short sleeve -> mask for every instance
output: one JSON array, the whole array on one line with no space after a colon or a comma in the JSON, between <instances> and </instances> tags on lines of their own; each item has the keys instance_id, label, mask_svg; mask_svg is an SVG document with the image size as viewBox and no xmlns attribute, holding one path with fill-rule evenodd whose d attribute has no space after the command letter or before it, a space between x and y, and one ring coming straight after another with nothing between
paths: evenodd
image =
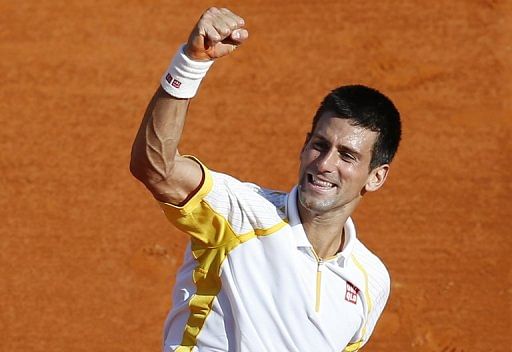
<instances>
[{"instance_id":1,"label":"short sleeve","mask_svg":"<svg viewBox=\"0 0 512 352\"><path fill-rule=\"evenodd\" d=\"M160 203L161 208L169 221L179 229L190 236L195 244L207 248L217 247L225 245L231 241L242 241L261 229L270 228L283 221L278 211L272 202L265 198L264 192L259 192L259 186L242 182L231 176L210 170L196 158L188 156L199 163L203 171L203 183L193 196L184 204L180 206L167 203Z\"/></svg>"}]
</instances>

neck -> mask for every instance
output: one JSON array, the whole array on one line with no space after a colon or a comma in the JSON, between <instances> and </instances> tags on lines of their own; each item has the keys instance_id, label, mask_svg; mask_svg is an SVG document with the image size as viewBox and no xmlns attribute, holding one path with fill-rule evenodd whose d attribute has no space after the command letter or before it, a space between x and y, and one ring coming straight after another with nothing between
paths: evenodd
<instances>
[{"instance_id":1,"label":"neck","mask_svg":"<svg viewBox=\"0 0 512 352\"><path fill-rule=\"evenodd\" d=\"M335 255L343 249L344 241L344 226L353 209L342 209L321 214L315 213L310 210L303 207L299 200L297 204L303 227L307 237L312 245L315 252L320 259L324 259Z\"/></svg>"}]
</instances>

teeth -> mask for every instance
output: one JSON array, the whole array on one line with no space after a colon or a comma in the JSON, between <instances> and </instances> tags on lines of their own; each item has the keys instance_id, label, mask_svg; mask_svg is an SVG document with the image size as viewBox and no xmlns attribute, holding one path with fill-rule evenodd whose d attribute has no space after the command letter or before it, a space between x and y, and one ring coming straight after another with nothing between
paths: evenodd
<instances>
[{"instance_id":1,"label":"teeth","mask_svg":"<svg viewBox=\"0 0 512 352\"><path fill-rule=\"evenodd\" d=\"M312 183L318 186L331 188L335 185L329 182L320 180L314 176L312 174Z\"/></svg>"}]
</instances>

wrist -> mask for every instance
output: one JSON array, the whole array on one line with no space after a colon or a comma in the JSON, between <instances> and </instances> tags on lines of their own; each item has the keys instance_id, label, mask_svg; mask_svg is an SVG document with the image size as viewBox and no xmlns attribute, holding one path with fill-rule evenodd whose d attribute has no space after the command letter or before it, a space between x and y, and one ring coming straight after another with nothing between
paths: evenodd
<instances>
[{"instance_id":1,"label":"wrist","mask_svg":"<svg viewBox=\"0 0 512 352\"><path fill-rule=\"evenodd\" d=\"M203 49L203 51L194 50L192 45L191 47L188 43L183 45L182 49L185 55L190 59L194 61L210 61L213 59L205 53Z\"/></svg>"},{"instance_id":2,"label":"wrist","mask_svg":"<svg viewBox=\"0 0 512 352\"><path fill-rule=\"evenodd\" d=\"M177 98L183 98L187 99L195 96L202 80L213 63L213 60L193 60L186 54L185 50L187 50L186 45L182 45L175 55L168 68L163 75L160 81L162 88L169 94Z\"/></svg>"}]
</instances>

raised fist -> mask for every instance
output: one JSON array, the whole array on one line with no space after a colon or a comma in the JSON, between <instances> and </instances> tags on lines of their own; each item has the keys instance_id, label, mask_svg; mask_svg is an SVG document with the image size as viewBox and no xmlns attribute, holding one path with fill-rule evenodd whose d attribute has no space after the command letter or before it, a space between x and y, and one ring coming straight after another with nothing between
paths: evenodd
<instances>
[{"instance_id":1,"label":"raised fist","mask_svg":"<svg viewBox=\"0 0 512 352\"><path fill-rule=\"evenodd\" d=\"M215 59L227 55L232 52L242 43L248 38L248 32L244 27L245 23L243 19L225 8L218 8L212 7L205 11L190 34L185 50L185 54L190 58L194 60L206 60Z\"/></svg>"}]
</instances>

